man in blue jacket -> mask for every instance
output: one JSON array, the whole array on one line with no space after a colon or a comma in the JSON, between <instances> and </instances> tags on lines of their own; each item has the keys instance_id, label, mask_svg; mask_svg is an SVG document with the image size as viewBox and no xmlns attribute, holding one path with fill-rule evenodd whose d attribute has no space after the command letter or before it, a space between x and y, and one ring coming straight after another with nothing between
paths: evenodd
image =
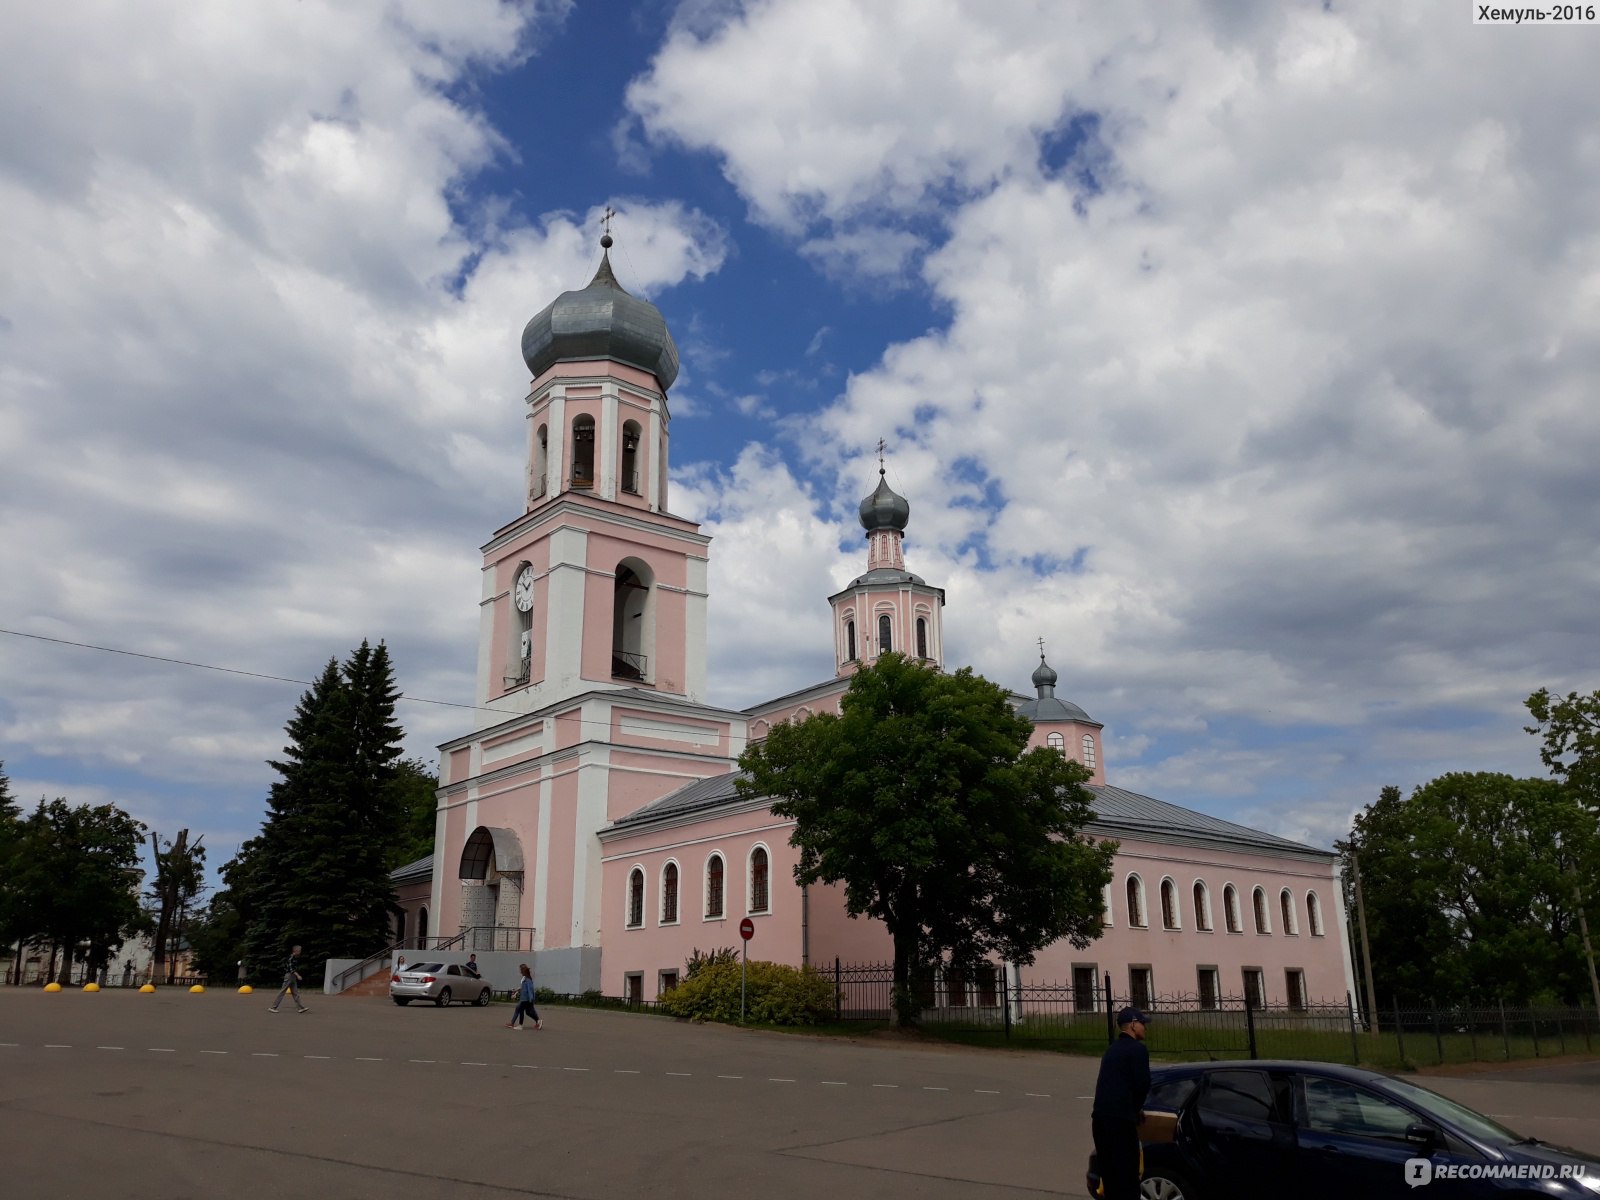
<instances>
[{"instance_id":1,"label":"man in blue jacket","mask_svg":"<svg viewBox=\"0 0 1600 1200\"><path fill-rule=\"evenodd\" d=\"M1102 1057L1092 1109L1092 1132L1105 1200L1138 1200L1140 1192L1139 1167L1140 1141L1138 1129L1150 1084L1149 1052L1143 1043L1148 1016L1138 1008L1126 1007L1116 1017L1120 1033Z\"/></svg>"}]
</instances>

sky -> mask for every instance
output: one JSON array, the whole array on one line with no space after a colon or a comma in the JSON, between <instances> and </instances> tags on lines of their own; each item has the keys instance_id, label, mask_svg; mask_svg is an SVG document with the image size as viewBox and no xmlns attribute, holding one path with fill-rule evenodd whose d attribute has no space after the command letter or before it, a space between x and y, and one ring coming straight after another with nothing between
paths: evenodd
<instances>
[{"instance_id":1,"label":"sky","mask_svg":"<svg viewBox=\"0 0 1600 1200\"><path fill-rule=\"evenodd\" d=\"M1543 774L1522 702L1532 691L1600 688L1595 612L1600 580L1600 98L1593 28L1473 26L1468 3L769 0L579 5L558 0L299 0L294 4L85 0L14 7L0 62L0 756L17 798L118 804L162 833L204 834L214 869L258 828L300 684L366 639L386 641L396 665L408 755L434 761L436 744L470 730L481 544L522 510L526 320L595 272L601 212L613 207L616 276L663 311L684 364L672 392L672 508L711 533L710 702L740 707L832 676L828 596L865 568L856 504L875 486L881 437L890 484L912 503L906 565L946 591L946 659L1026 692L1041 638L1063 695L1103 722L1111 783L1325 847L1387 783L1409 789L1453 769Z\"/></svg>"}]
</instances>

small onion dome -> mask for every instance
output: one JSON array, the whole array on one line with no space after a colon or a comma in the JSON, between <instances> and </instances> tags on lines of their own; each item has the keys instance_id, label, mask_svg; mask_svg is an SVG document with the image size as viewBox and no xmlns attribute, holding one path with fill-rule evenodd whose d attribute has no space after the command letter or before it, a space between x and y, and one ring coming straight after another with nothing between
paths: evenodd
<instances>
[{"instance_id":1,"label":"small onion dome","mask_svg":"<svg viewBox=\"0 0 1600 1200\"><path fill-rule=\"evenodd\" d=\"M610 235L602 236L603 258L593 280L582 290L565 292L528 322L522 334L522 353L529 370L535 378L558 361L612 359L653 373L664 391L675 381L679 368L678 353L661 313L652 303L629 295L618 283L609 261Z\"/></svg>"},{"instance_id":2,"label":"small onion dome","mask_svg":"<svg viewBox=\"0 0 1600 1200\"><path fill-rule=\"evenodd\" d=\"M1057 672L1048 666L1041 652L1040 665L1032 672L1031 680L1041 697L1053 694L1053 690L1058 678Z\"/></svg>"},{"instance_id":3,"label":"small onion dome","mask_svg":"<svg viewBox=\"0 0 1600 1200\"><path fill-rule=\"evenodd\" d=\"M874 492L860 503L858 520L868 533L891 530L897 532L903 532L909 520L909 502L894 492L887 484L884 470L880 467L880 480Z\"/></svg>"}]
</instances>

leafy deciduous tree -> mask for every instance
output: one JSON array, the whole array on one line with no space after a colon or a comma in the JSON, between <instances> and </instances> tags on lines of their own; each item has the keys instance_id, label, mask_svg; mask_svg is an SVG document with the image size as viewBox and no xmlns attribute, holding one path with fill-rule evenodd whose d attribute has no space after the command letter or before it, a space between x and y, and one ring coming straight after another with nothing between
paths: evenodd
<instances>
[{"instance_id":1,"label":"leafy deciduous tree","mask_svg":"<svg viewBox=\"0 0 1600 1200\"><path fill-rule=\"evenodd\" d=\"M1103 889L1110 880L1115 842L1094 842L1079 832L1092 816L1084 766L1049 748L1026 749L1032 725L1013 711L1007 691L965 669L946 675L892 653L854 674L837 714L818 714L798 724L780 724L742 756L741 794L767 798L776 814L796 820L791 842L800 852L795 874L801 885L843 883L848 913L882 920L894 941L895 1020L912 1024L917 1017L912 978L947 957L955 966L969 966L992 954L1026 965L1045 946L1065 937L1081 949L1100 933Z\"/></svg>"}]
</instances>

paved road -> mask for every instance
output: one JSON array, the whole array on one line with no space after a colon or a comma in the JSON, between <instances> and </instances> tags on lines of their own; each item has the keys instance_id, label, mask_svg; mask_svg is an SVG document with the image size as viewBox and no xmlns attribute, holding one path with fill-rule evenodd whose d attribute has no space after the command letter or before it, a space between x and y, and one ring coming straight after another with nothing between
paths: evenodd
<instances>
[{"instance_id":1,"label":"paved road","mask_svg":"<svg viewBox=\"0 0 1600 1200\"><path fill-rule=\"evenodd\" d=\"M313 1012L268 1014L264 996L62 992L0 989L0 1170L7 1194L61 1197L285 1197L497 1200L528 1196L581 1198L747 1196L833 1200L857 1196L951 1198L1081 1194L1094 1059L787 1036L691 1025L635 1014L549 1008L544 1032L503 1030L508 1008L397 1008L385 1001L312 997ZM1600 1150L1600 1121L1591 1084L1473 1079L1427 1081L1539 1136Z\"/></svg>"}]
</instances>

